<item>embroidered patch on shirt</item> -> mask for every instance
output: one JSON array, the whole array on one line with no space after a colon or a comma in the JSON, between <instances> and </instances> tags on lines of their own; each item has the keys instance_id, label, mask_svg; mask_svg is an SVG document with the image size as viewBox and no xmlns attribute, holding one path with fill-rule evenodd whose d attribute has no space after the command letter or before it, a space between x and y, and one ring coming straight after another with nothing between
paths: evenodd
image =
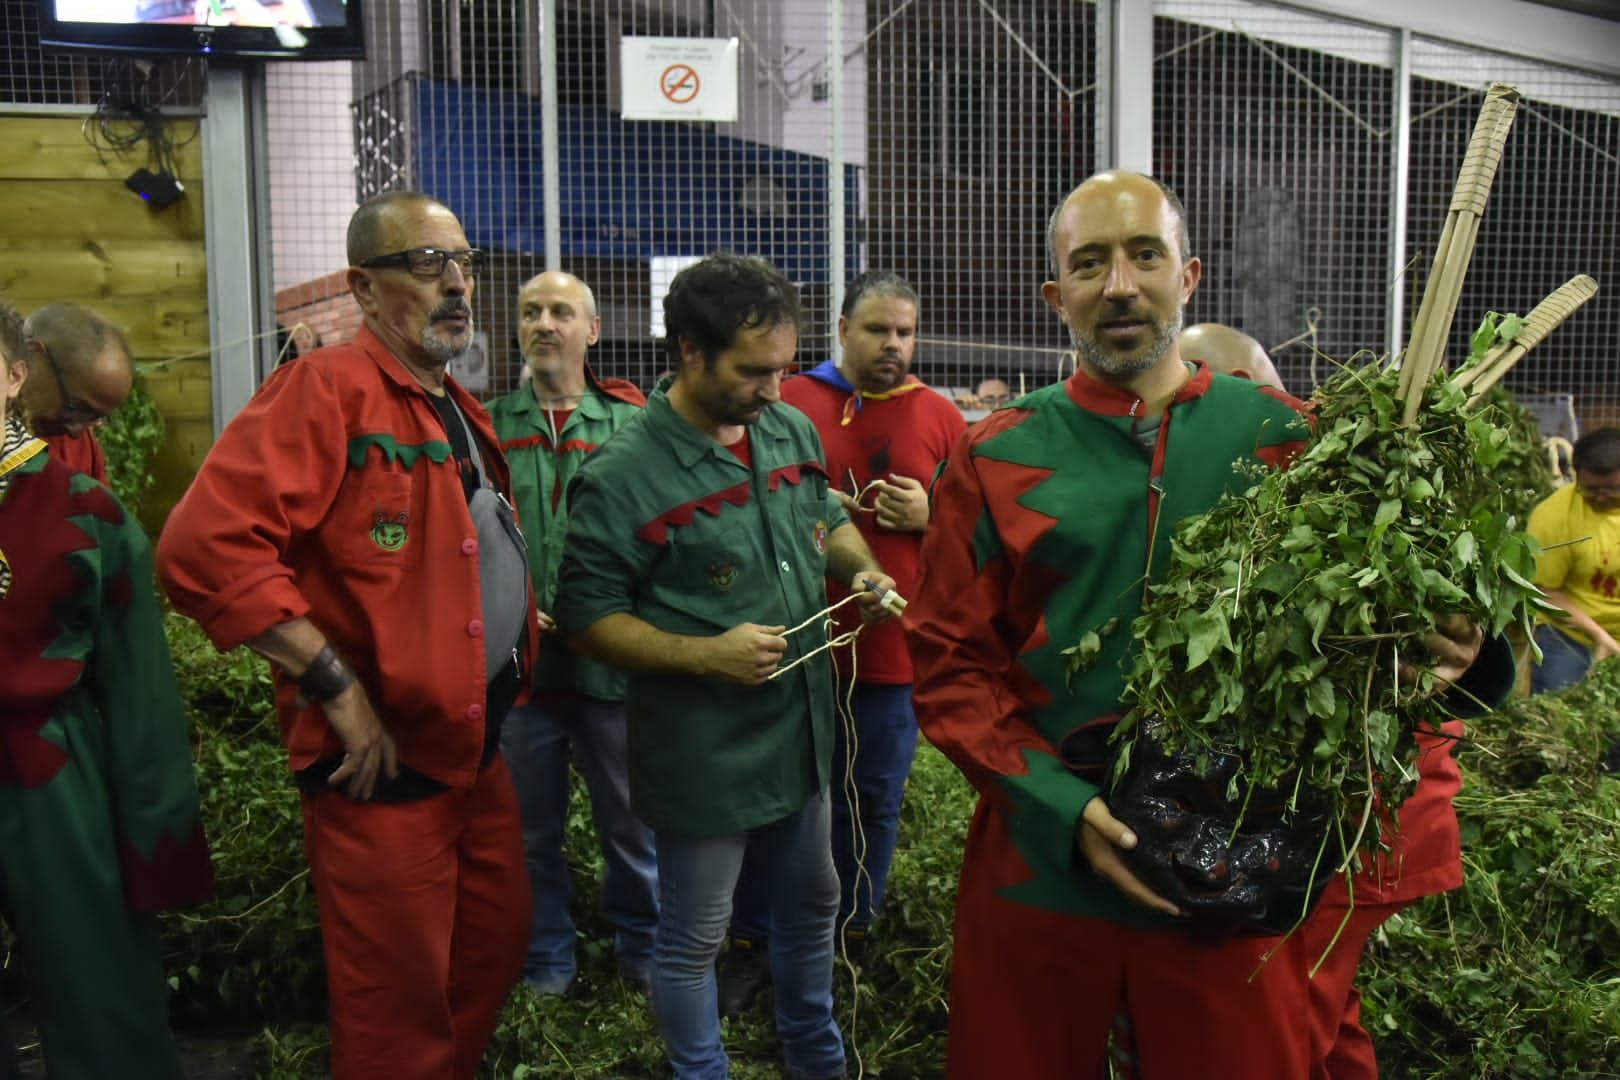
<instances>
[{"instance_id":1,"label":"embroidered patch on shirt","mask_svg":"<svg viewBox=\"0 0 1620 1080\"><path fill-rule=\"evenodd\" d=\"M813 538L818 553L825 554L827 550L829 530L827 524L824 520L818 520L814 529Z\"/></svg>"},{"instance_id":2,"label":"embroidered patch on shirt","mask_svg":"<svg viewBox=\"0 0 1620 1080\"><path fill-rule=\"evenodd\" d=\"M716 561L708 564L705 569L711 583L717 589L721 591L729 591L736 579L738 567L734 561Z\"/></svg>"},{"instance_id":3,"label":"embroidered patch on shirt","mask_svg":"<svg viewBox=\"0 0 1620 1080\"><path fill-rule=\"evenodd\" d=\"M392 517L382 511L376 511L373 527L370 532L371 539L381 549L391 552L400 550L408 541L407 519L409 514L403 511Z\"/></svg>"}]
</instances>

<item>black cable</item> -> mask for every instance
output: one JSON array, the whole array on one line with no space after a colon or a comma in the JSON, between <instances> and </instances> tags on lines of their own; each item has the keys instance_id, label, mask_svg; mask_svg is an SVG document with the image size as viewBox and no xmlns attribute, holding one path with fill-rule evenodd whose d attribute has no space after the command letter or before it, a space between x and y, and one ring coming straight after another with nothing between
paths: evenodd
<instances>
[{"instance_id":1,"label":"black cable","mask_svg":"<svg viewBox=\"0 0 1620 1080\"><path fill-rule=\"evenodd\" d=\"M154 67L147 61L111 60L105 63L103 90L92 115L86 119L82 129L86 141L105 165L108 153L121 157L135 156L144 142L149 166L154 172L177 176L177 151L196 138L201 126L194 121L191 130L184 138L176 139L172 132L173 122L164 117L157 102L152 101Z\"/></svg>"}]
</instances>

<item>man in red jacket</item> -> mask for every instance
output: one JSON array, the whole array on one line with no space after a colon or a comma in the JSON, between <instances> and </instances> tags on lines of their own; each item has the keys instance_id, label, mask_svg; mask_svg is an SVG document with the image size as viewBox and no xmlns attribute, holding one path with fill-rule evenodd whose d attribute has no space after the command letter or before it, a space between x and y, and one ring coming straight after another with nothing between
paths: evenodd
<instances>
[{"instance_id":1,"label":"man in red jacket","mask_svg":"<svg viewBox=\"0 0 1620 1080\"><path fill-rule=\"evenodd\" d=\"M421 193L388 193L363 203L349 223L347 281L365 320L355 341L317 351L276 371L221 436L160 538L158 568L176 608L196 619L221 650L245 643L276 665L279 718L302 801L307 856L320 912L331 999L332 1068L334 1076L471 1080L523 962L531 912L516 797L499 750L501 723L532 671L538 628L524 545L510 512L508 471L487 412L445 372L473 341L470 295L483 260L450 210Z\"/></svg>"},{"instance_id":2,"label":"man in red jacket","mask_svg":"<svg viewBox=\"0 0 1620 1080\"><path fill-rule=\"evenodd\" d=\"M52 457L66 464L71 470L88 474L104 484L108 482L104 453L94 432L127 398L133 386L133 368L127 343L119 329L89 309L74 304L56 303L39 308L27 319L24 330L31 370L42 376L28 380L22 394L35 432L47 443Z\"/></svg>"},{"instance_id":3,"label":"man in red jacket","mask_svg":"<svg viewBox=\"0 0 1620 1080\"><path fill-rule=\"evenodd\" d=\"M929 520L927 485L966 424L954 404L909 373L916 346L919 300L913 287L893 271L869 271L848 285L837 327L842 359L830 359L783 385L782 398L811 418L823 443L829 472L850 516L904 596L911 595L923 532ZM862 942L881 906L897 839L902 797L915 752L917 727L911 704L912 667L901 625L894 621L865 628L854 651L836 650L841 700L852 700L853 729L846 720L835 730L832 850L842 888L838 924L846 943ZM723 1013L742 1011L767 978L762 943L768 932L763 895L747 874L738 891L732 926L732 949L724 966L721 993ZM835 635L853 630L861 616L848 606L835 614ZM829 602L837 602L849 593L842 583L829 581Z\"/></svg>"}]
</instances>

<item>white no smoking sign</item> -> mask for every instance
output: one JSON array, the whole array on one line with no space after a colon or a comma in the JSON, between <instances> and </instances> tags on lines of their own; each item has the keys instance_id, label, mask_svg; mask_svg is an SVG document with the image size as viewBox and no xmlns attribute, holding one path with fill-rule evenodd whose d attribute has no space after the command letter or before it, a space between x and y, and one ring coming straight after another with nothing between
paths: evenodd
<instances>
[{"instance_id":1,"label":"white no smoking sign","mask_svg":"<svg viewBox=\"0 0 1620 1080\"><path fill-rule=\"evenodd\" d=\"M635 37L621 38L621 82L624 120L693 120L736 122L738 114L738 39Z\"/></svg>"}]
</instances>

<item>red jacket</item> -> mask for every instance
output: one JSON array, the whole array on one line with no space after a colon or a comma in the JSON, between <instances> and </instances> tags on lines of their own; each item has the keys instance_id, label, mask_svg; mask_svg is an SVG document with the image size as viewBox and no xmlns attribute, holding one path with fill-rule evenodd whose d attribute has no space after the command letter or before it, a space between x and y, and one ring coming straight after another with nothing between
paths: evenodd
<instances>
[{"instance_id":1,"label":"red jacket","mask_svg":"<svg viewBox=\"0 0 1620 1080\"><path fill-rule=\"evenodd\" d=\"M87 429L78 435L64 434L41 436L47 444L51 457L66 465L71 471L85 473L105 485L110 485L106 467L104 452L93 430Z\"/></svg>"},{"instance_id":2,"label":"red jacket","mask_svg":"<svg viewBox=\"0 0 1620 1080\"><path fill-rule=\"evenodd\" d=\"M452 787L470 787L477 774L483 745L486 681L477 537L442 423L426 392L367 328L353 342L319 350L276 371L222 434L186 495L174 509L158 546L158 570L176 608L196 619L220 649L232 648L280 623L309 617L353 667L397 746L401 763ZM278 672L278 713L294 771L343 750L319 706L297 708L293 683ZM448 377L445 386L474 428L491 480L508 492L508 472L485 409ZM530 597L529 661L539 638Z\"/></svg>"},{"instance_id":3,"label":"red jacket","mask_svg":"<svg viewBox=\"0 0 1620 1080\"><path fill-rule=\"evenodd\" d=\"M1336 875L1323 894L1323 906L1334 907L1380 903L1402 903L1461 887L1463 880L1459 823L1451 800L1462 789L1462 775L1452 753L1457 739L1463 735L1464 723L1453 718L1441 726L1448 739L1421 732L1416 736L1418 784L1399 809L1399 829L1385 829L1385 837L1391 846L1354 876L1353 899L1342 875Z\"/></svg>"}]
</instances>

